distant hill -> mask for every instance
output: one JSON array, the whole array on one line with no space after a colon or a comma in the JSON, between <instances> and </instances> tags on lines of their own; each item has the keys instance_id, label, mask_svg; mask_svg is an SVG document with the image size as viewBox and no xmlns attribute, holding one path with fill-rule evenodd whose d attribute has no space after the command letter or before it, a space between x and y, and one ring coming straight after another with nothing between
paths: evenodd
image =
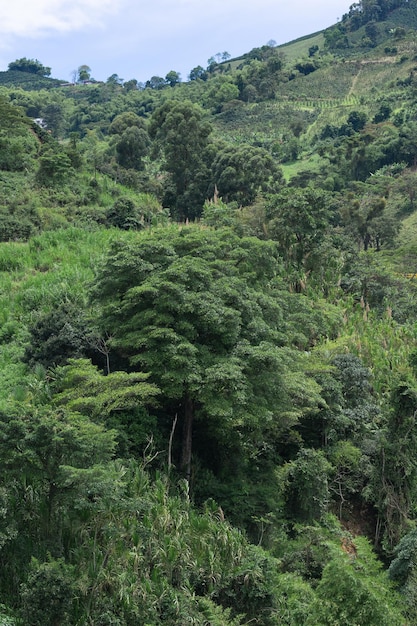
<instances>
[{"instance_id":1,"label":"distant hill","mask_svg":"<svg viewBox=\"0 0 417 626\"><path fill-rule=\"evenodd\" d=\"M368 2L358 2L351 5L349 12L344 15L341 21L326 29L305 35L285 43L276 46L276 49L282 51L289 62L301 56L308 55L310 49L314 46L322 47L324 43L330 39L329 34L335 30L347 38L343 46L340 40L333 48L341 56L351 56L355 49L360 55L371 43L371 48L393 38L394 30L399 27L409 32L417 28L417 0L378 0L371 5L375 7L375 13L368 13ZM255 51L268 47L264 45L261 49L255 49L236 58L231 59L221 65L230 64L233 69L238 64L253 58ZM372 30L372 27L365 28L370 23L375 25L374 41L369 41L369 34Z\"/></svg>"},{"instance_id":2,"label":"distant hill","mask_svg":"<svg viewBox=\"0 0 417 626\"><path fill-rule=\"evenodd\" d=\"M61 86L65 81L48 77L44 77L37 74L13 70L9 70L0 72L0 86L11 88L21 88L25 90L34 90L55 88Z\"/></svg>"}]
</instances>

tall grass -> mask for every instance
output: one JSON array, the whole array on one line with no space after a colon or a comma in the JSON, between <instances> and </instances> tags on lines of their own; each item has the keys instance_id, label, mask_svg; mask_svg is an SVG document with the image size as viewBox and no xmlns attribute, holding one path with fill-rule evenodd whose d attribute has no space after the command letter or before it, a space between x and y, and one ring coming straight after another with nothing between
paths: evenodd
<instances>
[{"instance_id":1,"label":"tall grass","mask_svg":"<svg viewBox=\"0 0 417 626\"><path fill-rule=\"evenodd\" d=\"M29 337L28 329L41 313L45 313L67 301L78 304L81 310L87 306L88 288L93 279L95 269L105 253L112 238L116 236L128 236L128 234L109 230L88 231L72 227L52 232L45 232L24 243L9 242L0 244L0 370L2 374L2 383L0 387L0 402L21 390L30 387L34 374L27 371L22 359Z\"/></svg>"}]
</instances>

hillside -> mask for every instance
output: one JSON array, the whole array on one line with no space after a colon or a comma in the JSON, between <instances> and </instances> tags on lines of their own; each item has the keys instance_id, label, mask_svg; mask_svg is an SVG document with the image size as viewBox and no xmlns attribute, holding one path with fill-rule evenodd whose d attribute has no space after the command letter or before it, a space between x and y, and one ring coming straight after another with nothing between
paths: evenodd
<instances>
[{"instance_id":1,"label":"hillside","mask_svg":"<svg viewBox=\"0 0 417 626\"><path fill-rule=\"evenodd\" d=\"M0 74L0 557L0 624L7 626L176 626L189 623L198 626L411 626L416 623L417 393L417 111L416 106L417 0L361 0L334 27L279 46L257 47L241 57L194 68L187 83L172 75L140 85L111 78L105 83L76 82L65 86L44 75L15 70Z\"/></svg>"},{"instance_id":2,"label":"hillside","mask_svg":"<svg viewBox=\"0 0 417 626\"><path fill-rule=\"evenodd\" d=\"M21 88L28 91L46 89L50 89L58 87L64 82L60 80L41 76L25 72L13 70L9 70L0 72L0 86L10 88Z\"/></svg>"}]
</instances>

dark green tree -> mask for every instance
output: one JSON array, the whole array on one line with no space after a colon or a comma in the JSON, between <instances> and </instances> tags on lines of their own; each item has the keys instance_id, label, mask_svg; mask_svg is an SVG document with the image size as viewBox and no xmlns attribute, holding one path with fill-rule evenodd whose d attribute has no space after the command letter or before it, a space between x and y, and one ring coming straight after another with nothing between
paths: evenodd
<instances>
[{"instance_id":1,"label":"dark green tree","mask_svg":"<svg viewBox=\"0 0 417 626\"><path fill-rule=\"evenodd\" d=\"M85 313L80 306L70 302L66 302L39 316L29 328L29 343L25 351L24 360L32 366L41 365L46 369L55 366L65 364L68 358L75 358L84 356L90 352L89 337L90 332L88 323Z\"/></svg>"},{"instance_id":2,"label":"dark green tree","mask_svg":"<svg viewBox=\"0 0 417 626\"><path fill-rule=\"evenodd\" d=\"M407 608L407 616L409 617L410 623L414 623L417 617L417 593L416 582L417 574L416 570L417 564L417 533L416 529L412 529L403 537L395 548L394 553L394 557L389 567L388 572L389 578L399 587Z\"/></svg>"},{"instance_id":3,"label":"dark green tree","mask_svg":"<svg viewBox=\"0 0 417 626\"><path fill-rule=\"evenodd\" d=\"M373 248L377 251L392 244L398 231L398 222L388 215L386 209L386 202L385 198L371 194L364 194L359 198L349 194L344 200L340 212L347 232L366 252L369 248Z\"/></svg>"},{"instance_id":4,"label":"dark green tree","mask_svg":"<svg viewBox=\"0 0 417 626\"><path fill-rule=\"evenodd\" d=\"M64 129L65 121L65 113L63 104L56 102L52 102L47 104L41 112L42 117L43 117L46 124L48 130L52 132L54 137L59 137Z\"/></svg>"},{"instance_id":5,"label":"dark green tree","mask_svg":"<svg viewBox=\"0 0 417 626\"><path fill-rule=\"evenodd\" d=\"M310 186L305 189L293 188L284 189L278 194L269 196L266 205L267 228L269 236L278 242L279 249L289 267L311 269L308 265L311 256L315 249L318 249L329 227L329 221L331 216L330 201L330 195L326 192L317 190Z\"/></svg>"},{"instance_id":6,"label":"dark green tree","mask_svg":"<svg viewBox=\"0 0 417 626\"><path fill-rule=\"evenodd\" d=\"M314 381L304 375L297 354L281 347L285 339L290 316L288 309L284 323L282 301L286 297L278 279L280 265L275 255L274 244L252 238L241 239L227 231L212 232L194 228L177 231L172 229L143 234L139 239L115 243L96 280L94 296L102 305L101 326L112 335L112 346L129 359L132 366L150 374L150 378L161 390L161 401L172 420L177 413L182 432L179 465L189 479L191 470L193 430L201 430L200 441L212 442L211 457L222 457L221 449L236 449L236 459L265 446L266 438L274 440L295 421L306 405L319 402L318 389ZM240 446L244 432L252 434L243 451ZM202 446L207 456L207 444Z\"/></svg>"},{"instance_id":7,"label":"dark green tree","mask_svg":"<svg viewBox=\"0 0 417 626\"><path fill-rule=\"evenodd\" d=\"M126 111L115 116L111 123L109 127L109 134L121 135L128 129L132 127L136 127L139 129L145 129L145 120L132 111Z\"/></svg>"},{"instance_id":8,"label":"dark green tree","mask_svg":"<svg viewBox=\"0 0 417 626\"><path fill-rule=\"evenodd\" d=\"M308 59L304 59L295 64L295 68L303 75L307 75L312 73L318 69L318 66L316 61L314 60Z\"/></svg>"},{"instance_id":9,"label":"dark green tree","mask_svg":"<svg viewBox=\"0 0 417 626\"><path fill-rule=\"evenodd\" d=\"M76 587L73 567L67 565L63 559L56 560L50 559L42 564L36 559L32 560L28 577L22 587L21 593L22 601L22 616L27 626L55 626L59 624L69 624L68 620L76 595Z\"/></svg>"},{"instance_id":10,"label":"dark green tree","mask_svg":"<svg viewBox=\"0 0 417 626\"><path fill-rule=\"evenodd\" d=\"M213 188L217 187L218 195L226 202L235 201L244 206L253 203L257 195L263 192L275 192L283 186L284 182L281 170L266 150L247 145L243 146L222 146L217 152L212 163L212 176Z\"/></svg>"},{"instance_id":11,"label":"dark green tree","mask_svg":"<svg viewBox=\"0 0 417 626\"><path fill-rule=\"evenodd\" d=\"M146 88L157 90L160 90L167 86L165 79L159 76L152 76L145 84Z\"/></svg>"},{"instance_id":12,"label":"dark green tree","mask_svg":"<svg viewBox=\"0 0 417 626\"><path fill-rule=\"evenodd\" d=\"M5 96L0 96L0 128L1 132L7 132L19 131L23 129L27 130L28 127L31 126L33 122L26 116L22 108L11 103L8 100Z\"/></svg>"},{"instance_id":13,"label":"dark green tree","mask_svg":"<svg viewBox=\"0 0 417 626\"><path fill-rule=\"evenodd\" d=\"M171 190L166 193L165 204L172 209L176 217L183 219L198 216L201 212L208 188L208 174L206 165L204 161L204 152L208 145L212 126L206 121L202 108L188 101L180 102L168 101L155 111L150 122L149 133L160 148L164 156L164 165L166 170L170 175Z\"/></svg>"},{"instance_id":14,"label":"dark green tree","mask_svg":"<svg viewBox=\"0 0 417 626\"><path fill-rule=\"evenodd\" d=\"M51 68L43 66L37 59L28 59L25 57L9 63L8 68L9 71L18 71L36 74L40 76L50 76L51 72Z\"/></svg>"},{"instance_id":15,"label":"dark green tree","mask_svg":"<svg viewBox=\"0 0 417 626\"><path fill-rule=\"evenodd\" d=\"M191 70L188 77L190 81L194 81L199 79L203 81L206 81L208 77L208 74L206 70L201 66L197 66Z\"/></svg>"},{"instance_id":16,"label":"dark green tree","mask_svg":"<svg viewBox=\"0 0 417 626\"><path fill-rule=\"evenodd\" d=\"M88 65L84 64L80 66L79 65L77 72L77 78L78 82L82 82L87 81L90 79L91 75L91 69Z\"/></svg>"},{"instance_id":17,"label":"dark green tree","mask_svg":"<svg viewBox=\"0 0 417 626\"><path fill-rule=\"evenodd\" d=\"M124 91L128 92L135 91L139 89L139 85L137 79L130 79L126 81L125 81L123 85L123 87Z\"/></svg>"},{"instance_id":18,"label":"dark green tree","mask_svg":"<svg viewBox=\"0 0 417 626\"><path fill-rule=\"evenodd\" d=\"M32 130L33 122L26 116L21 108L10 103L4 96L0 96L0 170L13 171L20 171L30 167L31 161L38 149L36 135Z\"/></svg>"},{"instance_id":19,"label":"dark green tree","mask_svg":"<svg viewBox=\"0 0 417 626\"><path fill-rule=\"evenodd\" d=\"M144 169L143 159L147 154L150 142L149 136L145 130L136 126L131 126L124 131L116 144L117 160L119 164L126 168L133 169L139 171Z\"/></svg>"},{"instance_id":20,"label":"dark green tree","mask_svg":"<svg viewBox=\"0 0 417 626\"><path fill-rule=\"evenodd\" d=\"M372 496L379 513L379 523L377 527L377 540L382 542L383 546L388 552L392 551L406 532L415 502L414 497L417 481L416 434L417 406L417 389L414 381L405 377L396 381L392 386L390 402L390 414L384 437L381 438L378 463L374 464L374 472L372 490Z\"/></svg>"},{"instance_id":21,"label":"dark green tree","mask_svg":"<svg viewBox=\"0 0 417 626\"><path fill-rule=\"evenodd\" d=\"M394 550L394 558L391 563L388 571L389 577L403 588L412 580L417 564L417 530L413 529L404 536Z\"/></svg>"},{"instance_id":22,"label":"dark green tree","mask_svg":"<svg viewBox=\"0 0 417 626\"><path fill-rule=\"evenodd\" d=\"M329 482L331 465L326 459L322 451L319 451L303 448L298 454L295 460L283 467L281 471L282 479L285 483L284 495L286 503L288 517L306 523L310 523L321 518L327 510L330 501Z\"/></svg>"},{"instance_id":23,"label":"dark green tree","mask_svg":"<svg viewBox=\"0 0 417 626\"><path fill-rule=\"evenodd\" d=\"M173 70L169 71L165 77L165 79L166 83L171 87L173 87L181 82L181 75L177 72Z\"/></svg>"},{"instance_id":24,"label":"dark green tree","mask_svg":"<svg viewBox=\"0 0 417 626\"><path fill-rule=\"evenodd\" d=\"M69 536L66 531L71 525L71 519L76 519L80 509L88 509L92 493L97 496L107 490L116 477L109 465L116 446L116 431L106 431L101 425L95 424L79 414L69 412L62 407L56 409L46 406L21 405L9 403L7 410L0 413L1 434L0 439L0 449L2 460L0 484L9 493L13 492L13 502L6 518L13 518L16 533L6 544L2 551L2 574L0 578L0 589L4 591L18 585L25 573L32 555L44 562L48 555L61 556Z\"/></svg>"},{"instance_id":25,"label":"dark green tree","mask_svg":"<svg viewBox=\"0 0 417 626\"><path fill-rule=\"evenodd\" d=\"M116 72L108 77L106 81L106 85L114 87L121 86L123 85L123 79L119 77L119 76Z\"/></svg>"},{"instance_id":26,"label":"dark green tree","mask_svg":"<svg viewBox=\"0 0 417 626\"><path fill-rule=\"evenodd\" d=\"M36 174L37 180L41 185L48 186L52 186L61 184L65 182L73 171L71 160L67 153L58 148L48 147L39 158L38 163L38 170Z\"/></svg>"},{"instance_id":27,"label":"dark green tree","mask_svg":"<svg viewBox=\"0 0 417 626\"><path fill-rule=\"evenodd\" d=\"M367 117L366 113L357 111L352 111L349 115L347 121L348 125L350 125L354 131L354 132L358 132L363 129L367 121Z\"/></svg>"}]
</instances>

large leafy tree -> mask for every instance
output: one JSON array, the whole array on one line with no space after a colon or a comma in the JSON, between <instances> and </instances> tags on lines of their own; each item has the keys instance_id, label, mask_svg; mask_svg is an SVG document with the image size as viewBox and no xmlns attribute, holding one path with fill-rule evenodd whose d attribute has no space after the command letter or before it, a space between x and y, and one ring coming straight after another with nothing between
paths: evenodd
<instances>
[{"instance_id":1,"label":"large leafy tree","mask_svg":"<svg viewBox=\"0 0 417 626\"><path fill-rule=\"evenodd\" d=\"M155 111L152 117L149 129L150 136L161 149L164 159L164 167L170 175L170 185L166 185L165 204L170 207L178 218L182 219L198 215L201 211L208 185L208 173L204 158L204 152L208 145L211 132L211 125L205 120L203 111L199 106L187 101L182 102L168 101Z\"/></svg>"},{"instance_id":2,"label":"large leafy tree","mask_svg":"<svg viewBox=\"0 0 417 626\"><path fill-rule=\"evenodd\" d=\"M309 187L305 189L284 189L278 194L271 196L268 201L266 209L266 215L268 222L268 234L278 242L280 252L283 256L288 266L301 267L306 267L307 260L315 249L319 247L329 226L331 215L329 195L325 192Z\"/></svg>"},{"instance_id":3,"label":"large leafy tree","mask_svg":"<svg viewBox=\"0 0 417 626\"><path fill-rule=\"evenodd\" d=\"M260 454L295 422L306 406L319 406L318 386L303 373L299 356L289 345L293 332L291 316L300 304L284 287L279 276L281 268L274 243L251 238L241 239L228 230L212 231L196 228L170 228L115 242L96 279L94 295L102 304L101 325L112 337L112 344L136 369L151 373L148 379L159 387L166 418L177 415L182 427L179 463L186 476L190 477L193 431L198 431L201 446L211 458L221 458L221 450L234 450L237 457ZM309 313L306 308L304 316L307 321Z\"/></svg>"},{"instance_id":4,"label":"large leafy tree","mask_svg":"<svg viewBox=\"0 0 417 626\"><path fill-rule=\"evenodd\" d=\"M117 115L112 121L109 127L109 134L114 135L122 135L127 130L133 127L137 127L139 129L145 129L146 125L144 119L140 117L135 113L131 111L127 111Z\"/></svg>"},{"instance_id":5,"label":"large leafy tree","mask_svg":"<svg viewBox=\"0 0 417 626\"><path fill-rule=\"evenodd\" d=\"M264 149L247 145L243 146L226 146L219 150L213 161L212 170L213 183L217 188L219 194L226 202L235 201L242 205L249 205L255 201L257 194L268 191L278 191L284 184L282 172L268 152Z\"/></svg>"},{"instance_id":6,"label":"large leafy tree","mask_svg":"<svg viewBox=\"0 0 417 626\"><path fill-rule=\"evenodd\" d=\"M117 159L118 163L124 167L139 170L144 169L143 159L146 155L149 143L149 138L145 130L136 126L132 126L125 130L116 144Z\"/></svg>"}]
</instances>

